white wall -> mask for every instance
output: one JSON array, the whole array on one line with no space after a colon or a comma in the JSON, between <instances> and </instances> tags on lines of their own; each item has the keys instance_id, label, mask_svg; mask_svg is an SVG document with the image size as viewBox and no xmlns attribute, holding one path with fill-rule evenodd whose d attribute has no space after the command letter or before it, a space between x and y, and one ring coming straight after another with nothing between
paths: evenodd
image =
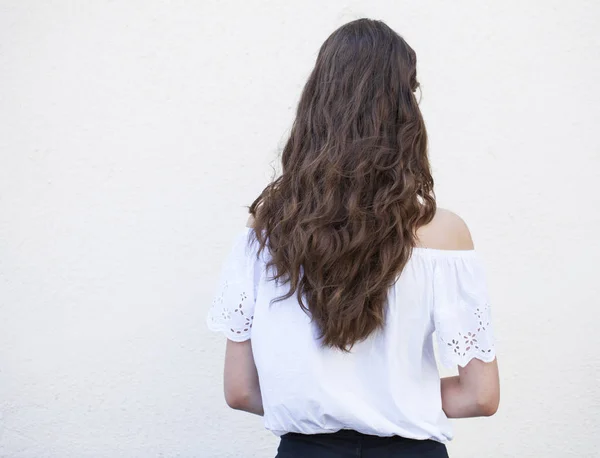
<instances>
[{"instance_id":1,"label":"white wall","mask_svg":"<svg viewBox=\"0 0 600 458\"><path fill-rule=\"evenodd\" d=\"M488 263L502 374L502 405L496 417L456 422L456 438L449 448L454 457L600 457L600 356L598 263L600 259L600 142L595 129L600 118L599 3L592 1L310 1L296 2L256 1L0 1L0 13L0 456L17 458L158 457L272 457L277 442L256 417L227 410L222 399L221 377L224 340L206 331L204 321L220 263L235 232L246 223L245 208L271 177L271 165L291 123L297 98L323 40L340 24L362 16L382 19L404 36L417 51L439 203L463 215Z\"/></svg>"}]
</instances>

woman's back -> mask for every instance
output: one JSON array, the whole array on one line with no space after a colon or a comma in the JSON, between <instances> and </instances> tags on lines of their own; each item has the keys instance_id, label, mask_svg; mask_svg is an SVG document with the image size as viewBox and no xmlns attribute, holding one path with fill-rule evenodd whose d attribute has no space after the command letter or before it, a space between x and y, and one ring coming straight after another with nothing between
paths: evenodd
<instances>
[{"instance_id":1,"label":"woman's back","mask_svg":"<svg viewBox=\"0 0 600 458\"><path fill-rule=\"evenodd\" d=\"M491 362L495 357L483 265L478 253L474 250L469 232L463 221L451 212L439 209L431 222L418 231L419 246L413 249L411 257L389 290L384 327L354 345L348 353L336 348L323 348L318 339L319 330L293 297L270 305L270 300L287 292L286 286L270 279L273 273L264 269L270 255L264 250L257 260L252 227L239 232L223 268L221 288L216 296L208 323L214 330L222 330L230 340L243 340L252 337L252 350L260 383L266 428L278 435L289 433L318 434L351 429L365 434L445 441L452 439L451 428L443 411L439 377L435 360L432 333L436 332L440 358L449 366L458 364L464 366L474 357Z\"/></svg>"}]
</instances>

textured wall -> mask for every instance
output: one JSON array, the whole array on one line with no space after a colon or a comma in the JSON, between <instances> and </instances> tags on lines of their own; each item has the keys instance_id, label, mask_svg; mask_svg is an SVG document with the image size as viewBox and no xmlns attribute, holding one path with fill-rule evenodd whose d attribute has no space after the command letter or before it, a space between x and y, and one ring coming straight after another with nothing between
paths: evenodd
<instances>
[{"instance_id":1,"label":"textured wall","mask_svg":"<svg viewBox=\"0 0 600 458\"><path fill-rule=\"evenodd\" d=\"M0 15L0 456L17 458L158 457L273 457L276 441L256 417L230 411L223 404L221 382L223 339L207 332L204 321L220 263L235 232L246 223L245 208L268 181L271 163L290 125L298 95L323 40L341 23L363 16L382 19L405 36L417 52L423 92L422 106L431 136L431 153L440 205L457 211L470 225L477 248L483 252L488 265L502 376L502 404L495 418L456 421L456 438L450 449L454 457L600 457L600 358L598 262L600 258L600 143L596 129L600 116L599 3L591 1L311 1L295 2L224 0L215 1L101 0L90 2L1 0Z\"/></svg>"}]
</instances>

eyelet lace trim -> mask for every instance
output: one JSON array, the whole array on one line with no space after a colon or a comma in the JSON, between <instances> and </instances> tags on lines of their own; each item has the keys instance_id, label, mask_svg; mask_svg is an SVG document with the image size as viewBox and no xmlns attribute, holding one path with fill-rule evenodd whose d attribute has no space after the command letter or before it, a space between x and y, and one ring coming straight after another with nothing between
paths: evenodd
<instances>
[{"instance_id":1,"label":"eyelet lace trim","mask_svg":"<svg viewBox=\"0 0 600 458\"><path fill-rule=\"evenodd\" d=\"M476 358L486 362L492 361L495 357L495 348L491 320L489 303L472 310L475 317L473 323L469 328L456 331L449 336L442 333L438 333L438 339L441 345L439 349L440 350L442 362L447 366L458 364L464 367L471 359ZM443 329L443 323L437 323L438 329Z\"/></svg>"},{"instance_id":2,"label":"eyelet lace trim","mask_svg":"<svg viewBox=\"0 0 600 458\"><path fill-rule=\"evenodd\" d=\"M248 294L243 290L240 291L235 288L236 283L232 283L225 279L219 293L215 296L212 302L208 321L209 327L213 330L224 332L228 337L245 338L249 337L253 322L253 315L250 307ZM235 309L231 310L232 306Z\"/></svg>"}]
</instances>

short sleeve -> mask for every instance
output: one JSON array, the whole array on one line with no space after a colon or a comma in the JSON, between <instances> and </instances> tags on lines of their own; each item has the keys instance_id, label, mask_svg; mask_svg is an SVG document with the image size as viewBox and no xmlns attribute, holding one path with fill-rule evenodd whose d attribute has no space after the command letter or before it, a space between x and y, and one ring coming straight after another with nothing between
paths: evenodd
<instances>
[{"instance_id":1,"label":"short sleeve","mask_svg":"<svg viewBox=\"0 0 600 458\"><path fill-rule=\"evenodd\" d=\"M207 325L212 331L221 332L230 340L240 342L250 339L254 313L255 298L258 278L257 276L256 241L251 239L252 229L246 228L236 235L229 253L221 265L220 274L207 318Z\"/></svg>"},{"instance_id":2,"label":"short sleeve","mask_svg":"<svg viewBox=\"0 0 600 458\"><path fill-rule=\"evenodd\" d=\"M492 325L490 305L484 265L477 251L456 251L451 255L443 256L436 260L434 267L434 278L433 305L434 321L440 359L443 365L450 368L459 365L463 367L474 357L489 363L495 358L495 343Z\"/></svg>"}]
</instances>

